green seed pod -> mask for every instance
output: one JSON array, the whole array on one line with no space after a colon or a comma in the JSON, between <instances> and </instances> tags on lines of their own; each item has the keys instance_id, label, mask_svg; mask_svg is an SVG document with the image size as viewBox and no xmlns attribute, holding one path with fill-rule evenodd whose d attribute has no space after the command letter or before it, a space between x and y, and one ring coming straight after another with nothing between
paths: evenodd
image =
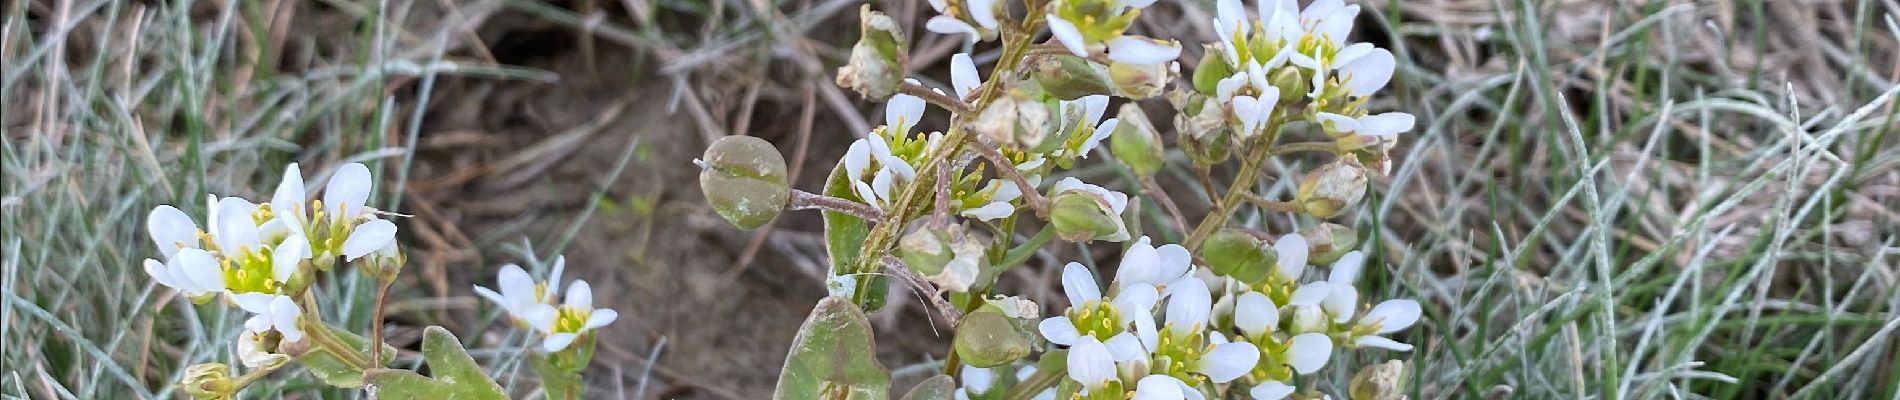
<instances>
[{"instance_id":1,"label":"green seed pod","mask_svg":"<svg viewBox=\"0 0 1900 400\"><path fill-rule=\"evenodd\" d=\"M1182 95L1178 92L1174 99L1178 111L1174 120L1177 131L1177 144L1198 166L1210 166L1225 161L1231 154L1231 132L1227 127L1224 107L1205 95Z\"/></svg>"},{"instance_id":2,"label":"green seed pod","mask_svg":"<svg viewBox=\"0 0 1900 400\"><path fill-rule=\"evenodd\" d=\"M1133 103L1126 103L1119 109L1117 117L1119 122L1109 139L1110 150L1115 157L1143 179L1151 178L1164 164L1164 152L1159 135L1141 108Z\"/></svg>"},{"instance_id":3,"label":"green seed pod","mask_svg":"<svg viewBox=\"0 0 1900 400\"><path fill-rule=\"evenodd\" d=\"M1296 194L1296 199L1307 213L1322 219L1336 217L1355 204L1364 196L1368 180L1363 167L1351 158L1342 158L1337 161L1323 165L1309 173L1302 182Z\"/></svg>"},{"instance_id":4,"label":"green seed pod","mask_svg":"<svg viewBox=\"0 0 1900 400\"><path fill-rule=\"evenodd\" d=\"M772 221L787 204L790 196L785 161L776 148L764 140L755 137L734 135L721 138L709 146L698 162L701 166L700 183L703 193L718 214L741 229L753 229Z\"/></svg>"},{"instance_id":5,"label":"green seed pod","mask_svg":"<svg viewBox=\"0 0 1900 400\"><path fill-rule=\"evenodd\" d=\"M1091 194L1079 191L1070 191L1055 196L1051 203L1050 222L1056 230L1058 237L1071 242L1084 242L1099 239L1110 239L1119 232L1124 233L1120 216L1112 211L1105 201Z\"/></svg>"},{"instance_id":6,"label":"green seed pod","mask_svg":"<svg viewBox=\"0 0 1900 400\"><path fill-rule=\"evenodd\" d=\"M1285 104L1303 99L1310 90L1310 82L1308 78L1303 77L1302 72L1296 67L1289 65L1273 73L1269 79L1269 83L1280 90L1280 103Z\"/></svg>"},{"instance_id":7,"label":"green seed pod","mask_svg":"<svg viewBox=\"0 0 1900 400\"><path fill-rule=\"evenodd\" d=\"M1255 236L1241 229L1225 228L1212 235L1202 244L1201 255L1211 269L1217 273L1233 278L1243 283L1254 285L1267 281L1273 272L1277 263L1277 253Z\"/></svg>"},{"instance_id":8,"label":"green seed pod","mask_svg":"<svg viewBox=\"0 0 1900 400\"><path fill-rule=\"evenodd\" d=\"M1206 45L1203 58L1199 62L1192 77L1192 84L1195 90L1202 94L1211 94L1216 92L1219 81L1234 75L1234 70L1226 62L1221 50L1210 45Z\"/></svg>"},{"instance_id":9,"label":"green seed pod","mask_svg":"<svg viewBox=\"0 0 1900 400\"><path fill-rule=\"evenodd\" d=\"M1309 244L1309 261L1316 264L1330 264L1353 250L1358 240L1357 233L1352 228L1342 225L1328 222L1301 229L1300 234Z\"/></svg>"},{"instance_id":10,"label":"green seed pod","mask_svg":"<svg viewBox=\"0 0 1900 400\"><path fill-rule=\"evenodd\" d=\"M903 82L908 60L908 42L903 31L894 19L880 12L873 11L868 4L861 7L860 29L861 33L859 40L852 48L847 64L838 68L836 82L841 86L857 92L866 99L882 101L896 93Z\"/></svg>"},{"instance_id":11,"label":"green seed pod","mask_svg":"<svg viewBox=\"0 0 1900 400\"><path fill-rule=\"evenodd\" d=\"M1006 317L1000 313L980 309L967 315L959 322L953 344L956 353L964 363L973 367L988 368L1003 366L1015 361L1029 354L1031 350L1029 338Z\"/></svg>"},{"instance_id":12,"label":"green seed pod","mask_svg":"<svg viewBox=\"0 0 1900 400\"><path fill-rule=\"evenodd\" d=\"M923 276L939 274L954 257L950 244L952 239L948 230L929 229L924 218L910 223L906 228L907 232L900 238L895 252L897 257L904 262L906 267Z\"/></svg>"},{"instance_id":13,"label":"green seed pod","mask_svg":"<svg viewBox=\"0 0 1900 400\"><path fill-rule=\"evenodd\" d=\"M1036 82L1051 95L1063 100L1071 100L1085 96L1099 94L1109 94L1113 89L1108 78L1109 72L1105 66L1072 55L1063 54L1034 56L1026 60L1030 73L1030 79Z\"/></svg>"},{"instance_id":14,"label":"green seed pod","mask_svg":"<svg viewBox=\"0 0 1900 400\"><path fill-rule=\"evenodd\" d=\"M1406 398L1405 394L1406 382L1409 376L1405 362L1398 360L1389 360L1383 363L1370 365L1363 368L1352 378L1349 388L1350 397L1354 399L1377 400L1398 400Z\"/></svg>"}]
</instances>

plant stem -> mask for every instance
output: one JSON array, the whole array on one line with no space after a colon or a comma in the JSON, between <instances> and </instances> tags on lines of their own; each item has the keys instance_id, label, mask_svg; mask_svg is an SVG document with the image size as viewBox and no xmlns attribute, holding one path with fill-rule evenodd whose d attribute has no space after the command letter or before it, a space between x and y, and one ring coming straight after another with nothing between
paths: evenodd
<instances>
[{"instance_id":1,"label":"plant stem","mask_svg":"<svg viewBox=\"0 0 1900 400\"><path fill-rule=\"evenodd\" d=\"M1294 213L1304 213L1303 209L1298 203L1291 201L1273 201L1252 193L1246 193L1245 199L1257 207L1276 211Z\"/></svg>"},{"instance_id":2,"label":"plant stem","mask_svg":"<svg viewBox=\"0 0 1900 400\"><path fill-rule=\"evenodd\" d=\"M378 292L373 310L372 333L370 340L370 360L375 361L383 360L380 356L383 340L384 311L389 291L394 282L393 278L379 281Z\"/></svg>"},{"instance_id":3,"label":"plant stem","mask_svg":"<svg viewBox=\"0 0 1900 400\"><path fill-rule=\"evenodd\" d=\"M1287 143L1274 145L1271 154L1276 156L1296 153L1301 152L1317 152L1336 155L1340 153L1338 144L1334 142L1298 142L1294 143Z\"/></svg>"},{"instance_id":4,"label":"plant stem","mask_svg":"<svg viewBox=\"0 0 1900 400\"><path fill-rule=\"evenodd\" d=\"M959 114L964 114L972 111L971 106L960 99L921 85L908 82L904 82L900 87L900 93L907 94L921 98L928 102L952 111Z\"/></svg>"},{"instance_id":5,"label":"plant stem","mask_svg":"<svg viewBox=\"0 0 1900 400\"><path fill-rule=\"evenodd\" d=\"M881 213L874 207L846 199L816 194L796 189L791 189L791 198L786 208L794 210L819 209L850 214L868 220L875 220L881 217Z\"/></svg>"},{"instance_id":6,"label":"plant stem","mask_svg":"<svg viewBox=\"0 0 1900 400\"><path fill-rule=\"evenodd\" d=\"M1276 114L1270 122L1265 135L1259 138L1243 157L1240 171L1220 202L1215 205L1214 211L1205 217L1183 244L1190 251L1197 251L1200 244L1227 222L1246 194L1251 193L1251 189L1258 179L1258 173L1265 158L1273 154L1277 146L1273 144L1284 122L1284 117Z\"/></svg>"},{"instance_id":7,"label":"plant stem","mask_svg":"<svg viewBox=\"0 0 1900 400\"><path fill-rule=\"evenodd\" d=\"M1171 220L1175 225L1177 232L1186 233L1188 228L1186 224L1184 216L1179 208L1171 198L1158 184L1152 177L1145 177L1139 179L1142 190L1157 202L1170 214Z\"/></svg>"},{"instance_id":8,"label":"plant stem","mask_svg":"<svg viewBox=\"0 0 1900 400\"><path fill-rule=\"evenodd\" d=\"M1048 202L1037 190L1006 157L1002 155L995 145L986 140L979 138L977 146L973 146L976 152L996 167L997 173L1014 183L1022 193L1026 205L1036 212L1038 216L1046 219L1049 215Z\"/></svg>"},{"instance_id":9,"label":"plant stem","mask_svg":"<svg viewBox=\"0 0 1900 400\"><path fill-rule=\"evenodd\" d=\"M365 370L376 367L373 363L364 359L362 353L339 338L335 334L328 326L321 321L314 296L311 291L306 290L302 295L304 312L302 326L308 340L321 351L328 351L345 363L359 370ZM380 348L380 342L371 344Z\"/></svg>"}]
</instances>

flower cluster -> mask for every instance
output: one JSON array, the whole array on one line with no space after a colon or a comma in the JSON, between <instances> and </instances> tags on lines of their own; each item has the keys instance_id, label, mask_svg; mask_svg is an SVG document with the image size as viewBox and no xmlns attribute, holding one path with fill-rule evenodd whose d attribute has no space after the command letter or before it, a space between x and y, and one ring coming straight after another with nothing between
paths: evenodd
<instances>
[{"instance_id":1,"label":"flower cluster","mask_svg":"<svg viewBox=\"0 0 1900 400\"><path fill-rule=\"evenodd\" d=\"M1332 264L1326 280L1298 283L1308 251L1298 233L1281 237L1281 242L1296 245L1280 247L1279 272L1266 282L1250 285L1229 279L1222 303L1231 307L1231 327L1237 335L1234 340L1254 343L1261 351L1260 361L1247 375L1252 384L1251 395L1257 400L1281 399L1295 392L1291 381L1295 376L1311 374L1327 364L1336 348L1378 348L1408 352L1412 346L1380 336L1408 328L1420 318L1421 310L1417 301L1406 299L1387 300L1367 309L1359 301L1359 292L1353 285L1364 263L1363 253L1351 251Z\"/></svg>"},{"instance_id":2,"label":"flower cluster","mask_svg":"<svg viewBox=\"0 0 1900 400\"><path fill-rule=\"evenodd\" d=\"M536 281L520 266L513 264L504 265L498 275L497 283L500 292L479 285L473 288L477 294L499 306L517 325L531 328L543 337L538 349L546 353L561 352L577 341L584 338L594 330L610 324L619 318L617 312L611 309L593 307L592 290L587 281L576 279L569 285L564 299L557 303L555 299L560 298L559 283L565 268L565 257L555 258L547 281Z\"/></svg>"},{"instance_id":3,"label":"flower cluster","mask_svg":"<svg viewBox=\"0 0 1900 400\"><path fill-rule=\"evenodd\" d=\"M143 268L155 281L200 302L221 296L253 315L246 323L240 346L247 365L263 358L254 357L269 348L266 335L274 332L284 342L300 342L305 334L299 322L304 311L294 296L309 285L309 267L329 269L339 255L352 262L360 258L397 257L395 243L396 225L377 216L376 210L366 205L373 182L366 166L353 163L341 167L328 182L322 200L309 200L298 165L290 164L270 201L259 204L240 197L207 196L204 228L183 211L170 205L158 205L147 217L147 230L165 260L145 259Z\"/></svg>"}]
</instances>

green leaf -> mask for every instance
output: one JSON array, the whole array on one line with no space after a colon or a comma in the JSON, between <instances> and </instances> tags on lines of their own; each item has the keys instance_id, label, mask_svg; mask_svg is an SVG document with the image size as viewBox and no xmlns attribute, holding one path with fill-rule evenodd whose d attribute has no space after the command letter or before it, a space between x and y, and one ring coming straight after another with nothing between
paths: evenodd
<instances>
[{"instance_id":1,"label":"green leaf","mask_svg":"<svg viewBox=\"0 0 1900 400\"><path fill-rule=\"evenodd\" d=\"M853 297L865 300L859 306L864 309L874 311L881 308L888 288L885 275L869 271L859 271L860 252L870 230L869 222L850 214L824 210L826 249L831 261L831 275L836 276L851 276L856 285L848 291ZM828 177L823 195L854 200L857 196L852 188L853 180L846 176L843 163L839 163ZM843 294L835 288L832 295Z\"/></svg>"},{"instance_id":2,"label":"green leaf","mask_svg":"<svg viewBox=\"0 0 1900 400\"><path fill-rule=\"evenodd\" d=\"M423 343L423 356L434 377L427 378L413 371L393 369L372 369L365 373L371 394L378 399L390 400L407 399L436 399L503 400L508 399L499 385L487 377L458 340L445 329L438 326L431 326L425 329Z\"/></svg>"},{"instance_id":3,"label":"green leaf","mask_svg":"<svg viewBox=\"0 0 1900 400\"><path fill-rule=\"evenodd\" d=\"M315 348L299 359L299 363L314 376L328 385L345 388L361 388L365 386L364 371L351 365L329 351L321 348ZM367 339L346 330L339 329L324 323L321 328L330 331L332 335L351 347L358 350L367 358L368 350ZM384 365L392 360L397 351L394 347L384 344L381 353L383 359L377 365Z\"/></svg>"},{"instance_id":4,"label":"green leaf","mask_svg":"<svg viewBox=\"0 0 1900 400\"><path fill-rule=\"evenodd\" d=\"M913 388L904 396L901 400L952 400L957 386L953 378L947 375L940 374L922 382Z\"/></svg>"},{"instance_id":5,"label":"green leaf","mask_svg":"<svg viewBox=\"0 0 1900 400\"><path fill-rule=\"evenodd\" d=\"M848 300L840 297L828 297L821 301L801 327L793 343L775 390L773 400L835 399L888 399L890 386L890 374L875 358L873 335L869 321L862 311Z\"/></svg>"}]
</instances>

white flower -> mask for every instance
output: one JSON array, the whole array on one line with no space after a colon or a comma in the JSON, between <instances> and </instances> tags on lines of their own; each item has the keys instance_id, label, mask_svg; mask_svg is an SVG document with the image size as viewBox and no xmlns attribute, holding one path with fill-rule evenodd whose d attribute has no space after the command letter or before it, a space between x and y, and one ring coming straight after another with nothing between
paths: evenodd
<instances>
[{"instance_id":1,"label":"white flower","mask_svg":"<svg viewBox=\"0 0 1900 400\"><path fill-rule=\"evenodd\" d=\"M1329 286L1328 294L1322 302L1322 308L1334 317L1334 322L1343 323L1350 321L1356 312L1356 308L1358 304L1358 292L1353 285L1363 266L1364 260L1364 254L1354 250L1343 256L1332 265L1327 282Z\"/></svg>"},{"instance_id":2,"label":"white flower","mask_svg":"<svg viewBox=\"0 0 1900 400\"><path fill-rule=\"evenodd\" d=\"M1180 380L1171 376L1155 374L1143 377L1137 382L1135 391L1130 400L1173 400L1190 399L1199 400L1203 398L1199 392Z\"/></svg>"},{"instance_id":3,"label":"white flower","mask_svg":"<svg viewBox=\"0 0 1900 400\"><path fill-rule=\"evenodd\" d=\"M367 206L368 197L374 186L374 181L368 168L360 163L349 163L340 167L327 183L322 202L326 222L334 226L352 226L340 249L312 249L307 247L303 258L344 256L347 261L353 261L365 255L393 245L397 229L393 223L376 218L375 209ZM294 163L288 166L269 203L273 218L267 225L281 226L283 230L294 236L311 234L305 230L313 227L305 189L299 166ZM273 228L262 228L268 240ZM225 210L216 215L230 215ZM315 254L319 250L326 253Z\"/></svg>"},{"instance_id":4,"label":"white flower","mask_svg":"<svg viewBox=\"0 0 1900 400\"><path fill-rule=\"evenodd\" d=\"M1386 137L1409 131L1415 127L1416 119L1412 114L1400 112L1389 112L1365 116L1358 119L1359 127L1357 133L1364 136Z\"/></svg>"},{"instance_id":5,"label":"white flower","mask_svg":"<svg viewBox=\"0 0 1900 400\"><path fill-rule=\"evenodd\" d=\"M965 209L958 214L968 218L986 221L1004 218L1015 214L1015 206L1012 202L1022 195L1021 190L1012 182L999 179L992 179L983 190L991 192L989 202L981 206Z\"/></svg>"},{"instance_id":6,"label":"white flower","mask_svg":"<svg viewBox=\"0 0 1900 400\"><path fill-rule=\"evenodd\" d=\"M927 104L922 98L905 94L894 95L887 101L885 117L886 121L886 128L893 136L900 137L907 136L910 131L922 119Z\"/></svg>"},{"instance_id":7,"label":"white flower","mask_svg":"<svg viewBox=\"0 0 1900 400\"><path fill-rule=\"evenodd\" d=\"M562 351L591 330L606 326L617 319L617 312L611 309L593 309L591 288L585 280L575 280L568 288L564 302L558 306L549 304L535 304L527 313L527 320L530 325L547 336L540 347L543 352L552 353Z\"/></svg>"},{"instance_id":8,"label":"white flower","mask_svg":"<svg viewBox=\"0 0 1900 400\"><path fill-rule=\"evenodd\" d=\"M1085 309L1102 306L1108 307L1118 319L1113 322L1117 333L1106 335L1112 338L1124 333L1131 324L1135 326L1137 338L1151 349L1154 324L1151 310L1159 298L1159 293L1153 286L1145 284L1124 284L1114 298L1104 302L1101 291L1092 274L1079 263L1072 262L1064 266L1062 277L1064 293L1069 300L1071 309ZM1060 345L1074 346L1081 337L1091 337L1089 332L1081 331L1067 314L1043 319L1039 324L1039 330L1048 341Z\"/></svg>"},{"instance_id":9,"label":"white flower","mask_svg":"<svg viewBox=\"0 0 1900 400\"><path fill-rule=\"evenodd\" d=\"M556 258L551 268L548 281L538 283L520 266L513 264L504 265L498 275L497 286L500 292L479 286L474 286L475 293L497 304L514 319L525 323L529 311L537 305L553 303L558 295L558 286L550 283L558 283L564 271L565 260L563 256Z\"/></svg>"},{"instance_id":10,"label":"white flower","mask_svg":"<svg viewBox=\"0 0 1900 400\"><path fill-rule=\"evenodd\" d=\"M1302 285L1293 292L1288 302L1288 310L1291 314L1291 331L1295 333L1314 332L1321 332L1326 330L1330 321L1326 316L1321 304L1329 295L1331 291L1330 283L1321 281L1309 283Z\"/></svg>"},{"instance_id":11,"label":"white flower","mask_svg":"<svg viewBox=\"0 0 1900 400\"><path fill-rule=\"evenodd\" d=\"M1124 285L1136 283L1145 283L1161 288L1169 288L1186 279L1193 279L1191 257L1185 248L1177 244L1169 244L1156 247L1152 245L1149 238L1145 236L1140 238L1125 252L1117 270L1116 281Z\"/></svg>"},{"instance_id":12,"label":"white flower","mask_svg":"<svg viewBox=\"0 0 1900 400\"><path fill-rule=\"evenodd\" d=\"M1214 345L1207 353L1203 354L1193 371L1205 375L1215 383L1226 383L1246 374L1254 368L1260 356L1260 351L1254 344L1246 342L1228 342Z\"/></svg>"},{"instance_id":13,"label":"white flower","mask_svg":"<svg viewBox=\"0 0 1900 400\"><path fill-rule=\"evenodd\" d=\"M1102 389L1109 381L1118 381L1116 374L1116 365L1108 349L1104 344L1092 337L1085 337L1081 338L1070 350L1067 356L1067 371L1070 378L1082 384L1085 389Z\"/></svg>"},{"instance_id":14,"label":"white flower","mask_svg":"<svg viewBox=\"0 0 1900 400\"><path fill-rule=\"evenodd\" d=\"M1315 372L1329 361L1333 346L1332 340L1322 333L1305 333L1293 337L1288 341L1287 348L1284 353L1286 364L1292 367L1296 373L1303 375Z\"/></svg>"},{"instance_id":15,"label":"white flower","mask_svg":"<svg viewBox=\"0 0 1900 400\"><path fill-rule=\"evenodd\" d=\"M254 332L278 331L282 335L285 342L300 342L304 334L298 324L301 318L302 309L288 296L277 294L255 293L239 293L229 296L240 308L254 315L244 323L245 329Z\"/></svg>"},{"instance_id":16,"label":"white flower","mask_svg":"<svg viewBox=\"0 0 1900 400\"><path fill-rule=\"evenodd\" d=\"M977 395L988 393L994 385L995 373L991 368L979 368L966 365L961 368L960 378L962 385L957 391L956 396L960 398L967 398L971 395Z\"/></svg>"},{"instance_id":17,"label":"white flower","mask_svg":"<svg viewBox=\"0 0 1900 400\"><path fill-rule=\"evenodd\" d=\"M323 204L327 212L336 212L332 220L346 220L369 214L372 209L366 206L374 182L369 169L359 162L342 165L330 179L324 191Z\"/></svg>"},{"instance_id":18,"label":"white flower","mask_svg":"<svg viewBox=\"0 0 1900 400\"><path fill-rule=\"evenodd\" d=\"M1379 335L1405 329L1417 322L1421 315L1421 309L1418 301L1406 299L1386 300L1375 306L1359 319L1356 330L1366 330L1374 333L1354 339L1353 345L1360 347L1376 347L1399 351L1408 351L1412 349L1412 345L1401 343Z\"/></svg>"},{"instance_id":19,"label":"white flower","mask_svg":"<svg viewBox=\"0 0 1900 400\"><path fill-rule=\"evenodd\" d=\"M1073 54L1079 57L1088 57L1087 45L1081 32L1075 24L1060 17L1055 14L1046 14L1046 20L1053 37Z\"/></svg>"},{"instance_id":20,"label":"white flower","mask_svg":"<svg viewBox=\"0 0 1900 400\"><path fill-rule=\"evenodd\" d=\"M980 86L983 82L977 69L968 53L957 53L951 57L951 74L952 88L960 100L968 98L969 94Z\"/></svg>"},{"instance_id":21,"label":"white flower","mask_svg":"<svg viewBox=\"0 0 1900 400\"><path fill-rule=\"evenodd\" d=\"M263 350L263 343L264 339L263 333L246 329L240 333L234 349L241 363L248 368L255 368L280 362L289 358L285 355L276 354Z\"/></svg>"},{"instance_id":22,"label":"white flower","mask_svg":"<svg viewBox=\"0 0 1900 400\"><path fill-rule=\"evenodd\" d=\"M1352 29L1354 21L1360 10L1360 5L1347 5L1341 0L1317 0L1301 11L1300 16L1302 22L1312 34L1335 43L1343 42Z\"/></svg>"}]
</instances>

